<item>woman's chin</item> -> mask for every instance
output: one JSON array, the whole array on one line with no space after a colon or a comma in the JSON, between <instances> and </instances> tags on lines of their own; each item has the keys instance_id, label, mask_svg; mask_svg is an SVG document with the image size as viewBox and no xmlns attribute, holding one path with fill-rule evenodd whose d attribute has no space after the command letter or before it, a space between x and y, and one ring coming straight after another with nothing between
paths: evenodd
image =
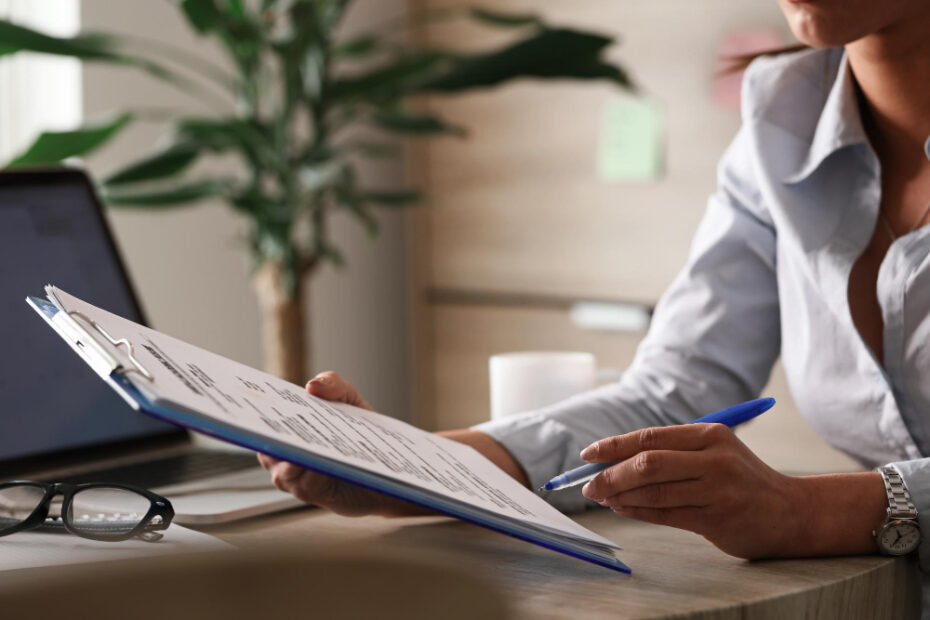
<instances>
[{"instance_id":1,"label":"woman's chin","mask_svg":"<svg viewBox=\"0 0 930 620\"><path fill-rule=\"evenodd\" d=\"M868 34L868 32L862 32L858 29L854 29L838 27L837 21L812 15L807 12L798 11L798 14L789 17L789 24L794 35L800 42L816 48L839 47L852 42ZM801 5L802 10L807 5Z\"/></svg>"},{"instance_id":2,"label":"woman's chin","mask_svg":"<svg viewBox=\"0 0 930 620\"><path fill-rule=\"evenodd\" d=\"M851 0L840 2L833 0L778 0L791 29L797 39L801 42L812 47L837 47L845 45L879 31L900 15L902 3L898 0L889 0L885 8L875 6L871 1L861 0Z\"/></svg>"}]
</instances>

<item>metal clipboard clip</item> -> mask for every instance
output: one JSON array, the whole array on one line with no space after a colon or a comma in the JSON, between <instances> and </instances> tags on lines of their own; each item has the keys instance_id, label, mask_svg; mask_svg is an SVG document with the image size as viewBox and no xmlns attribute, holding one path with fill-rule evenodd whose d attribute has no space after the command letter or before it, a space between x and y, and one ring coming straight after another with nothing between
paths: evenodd
<instances>
[{"instance_id":1,"label":"metal clipboard clip","mask_svg":"<svg viewBox=\"0 0 930 620\"><path fill-rule=\"evenodd\" d=\"M135 358L133 344L126 338L115 339L102 325L79 311L67 310L53 287L49 284L45 290L48 295L60 311L64 311L69 317L80 319L88 324L112 345L117 348L122 346L126 348L127 356L133 367L128 368L118 363L113 364L112 371L124 376L131 373L136 373L150 382L154 382L154 376ZM102 354L108 358L113 359L109 354L100 349ZM99 349L99 344L95 344Z\"/></svg>"},{"instance_id":2,"label":"metal clipboard clip","mask_svg":"<svg viewBox=\"0 0 930 620\"><path fill-rule=\"evenodd\" d=\"M78 311L67 311L68 315L81 319L89 324L112 345L118 348L123 345L126 349L128 358L133 367L129 368L121 366L113 371L123 375L131 373L136 373L151 382L155 381L153 375L135 358L133 345L128 339L124 338L116 339L101 325L89 317Z\"/></svg>"}]
</instances>

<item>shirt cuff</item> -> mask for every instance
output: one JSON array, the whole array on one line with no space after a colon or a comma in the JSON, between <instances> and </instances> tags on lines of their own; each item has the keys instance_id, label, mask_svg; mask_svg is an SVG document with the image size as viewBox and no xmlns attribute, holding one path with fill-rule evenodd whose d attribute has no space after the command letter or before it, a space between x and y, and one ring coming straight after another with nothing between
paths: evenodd
<instances>
[{"instance_id":1,"label":"shirt cuff","mask_svg":"<svg viewBox=\"0 0 930 620\"><path fill-rule=\"evenodd\" d=\"M578 455L587 445L559 421L551 418L547 419L546 410L513 416L476 425L472 429L488 434L502 445L522 467L527 475L531 489L555 507L564 512L578 512L597 504L581 495L581 485L556 491L539 491L540 487L555 476L563 472L564 463L577 462L570 467L580 466L583 462Z\"/></svg>"}]
</instances>

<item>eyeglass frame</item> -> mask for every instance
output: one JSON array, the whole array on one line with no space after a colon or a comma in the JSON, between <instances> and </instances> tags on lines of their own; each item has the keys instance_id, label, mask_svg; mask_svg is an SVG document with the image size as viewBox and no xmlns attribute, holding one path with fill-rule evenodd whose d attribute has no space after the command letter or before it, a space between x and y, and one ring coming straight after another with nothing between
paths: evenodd
<instances>
[{"instance_id":1,"label":"eyeglass frame","mask_svg":"<svg viewBox=\"0 0 930 620\"><path fill-rule=\"evenodd\" d=\"M26 486L44 489L44 495L32 513L21 522L7 530L0 530L0 537L53 524L47 523L49 510L54 497L61 495L62 499L60 515L60 522L69 533L88 539L106 542L120 542L136 537L148 542L155 542L163 536L156 531L167 529L171 523L175 513L169 500L147 489L127 484L98 482L77 484L46 482L26 480L19 480L0 483L0 491L11 487ZM81 491L95 488L103 488L118 489L133 492L149 499L150 503L149 509L132 530L118 536L95 536L84 531L79 531L74 528L72 519L69 515L74 495ZM157 517L161 517L161 521L151 522Z\"/></svg>"}]
</instances>

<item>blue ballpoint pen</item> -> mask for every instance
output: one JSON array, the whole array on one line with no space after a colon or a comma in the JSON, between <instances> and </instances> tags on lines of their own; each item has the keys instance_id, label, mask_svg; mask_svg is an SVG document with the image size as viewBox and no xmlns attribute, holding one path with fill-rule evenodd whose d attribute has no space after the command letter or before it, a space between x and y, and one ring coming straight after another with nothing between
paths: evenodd
<instances>
[{"instance_id":1,"label":"blue ballpoint pen","mask_svg":"<svg viewBox=\"0 0 930 620\"><path fill-rule=\"evenodd\" d=\"M760 398L726 408L694 420L689 423L718 423L733 427L749 420L769 410L775 403L775 398ZM615 462L607 462L603 463L590 463L561 474L548 481L538 490L543 491L558 490L575 486L588 481L602 471L617 463Z\"/></svg>"}]
</instances>

